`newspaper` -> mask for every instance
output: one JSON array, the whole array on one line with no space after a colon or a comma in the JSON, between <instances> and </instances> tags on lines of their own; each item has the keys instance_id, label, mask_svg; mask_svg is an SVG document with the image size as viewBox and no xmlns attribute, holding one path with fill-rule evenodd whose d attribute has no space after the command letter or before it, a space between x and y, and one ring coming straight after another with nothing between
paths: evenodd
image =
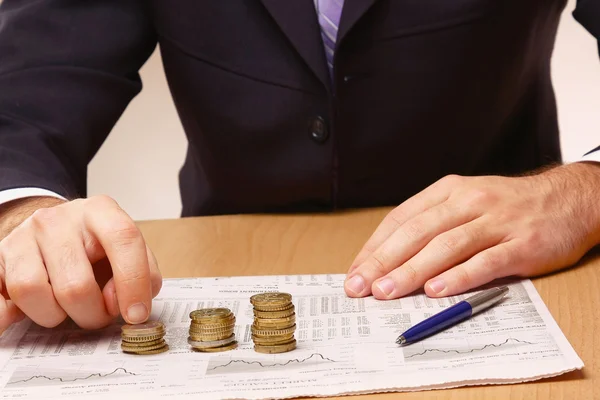
<instances>
[{"instance_id":1,"label":"newspaper","mask_svg":"<svg viewBox=\"0 0 600 400\"><path fill-rule=\"evenodd\" d=\"M161 320L167 327L166 340L171 348L167 353L145 356L123 354L120 349L120 323L97 331L83 331L69 321L54 329L45 329L25 320L6 331L0 340L0 399L51 399L61 397L88 399L225 399L236 398L259 399L307 396L322 396L453 387L463 385L513 383L548 377L582 368L583 364L560 330L529 280L507 281L510 291L501 303L444 332L406 347L397 346L394 341L400 333L427 317L463 299L465 295L435 300L422 294L391 301L379 301L373 298L353 299L346 297L343 290L343 275L277 276L177 279L167 279L159 296L154 300L152 318ZM297 349L288 353L268 355L255 352L251 341L252 307L249 301L251 295L267 291L283 291L292 294L297 316ZM191 351L187 342L190 310L208 307L229 307L237 317L235 333L240 346L236 350L219 353L200 353Z\"/></svg>"}]
</instances>

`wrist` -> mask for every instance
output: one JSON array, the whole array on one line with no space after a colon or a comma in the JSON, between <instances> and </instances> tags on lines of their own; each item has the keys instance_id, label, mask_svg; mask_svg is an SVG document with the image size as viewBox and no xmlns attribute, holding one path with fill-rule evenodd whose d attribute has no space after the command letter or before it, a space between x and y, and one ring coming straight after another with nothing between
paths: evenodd
<instances>
[{"instance_id":1,"label":"wrist","mask_svg":"<svg viewBox=\"0 0 600 400\"><path fill-rule=\"evenodd\" d=\"M22 223L26 219L38 209L53 207L65 203L66 201L58 198L50 197L29 197L11 201L4 204L0 205L0 241L10 234L10 232Z\"/></svg>"},{"instance_id":2,"label":"wrist","mask_svg":"<svg viewBox=\"0 0 600 400\"><path fill-rule=\"evenodd\" d=\"M600 162L588 161L580 161L561 166L549 171L550 179L556 195L566 200L567 206L567 211L570 212L572 218L580 222L586 239L586 251L600 243L600 210L597 193L600 186Z\"/></svg>"}]
</instances>

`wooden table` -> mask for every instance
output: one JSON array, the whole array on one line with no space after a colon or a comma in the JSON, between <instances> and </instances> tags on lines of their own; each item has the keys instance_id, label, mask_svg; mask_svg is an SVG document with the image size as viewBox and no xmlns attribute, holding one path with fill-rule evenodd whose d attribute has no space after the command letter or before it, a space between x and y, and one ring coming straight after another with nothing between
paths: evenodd
<instances>
[{"instance_id":1,"label":"wooden table","mask_svg":"<svg viewBox=\"0 0 600 400\"><path fill-rule=\"evenodd\" d=\"M375 209L319 215L224 216L140 222L139 226L157 258L164 277L224 276L284 274L345 273L356 254L389 209ZM382 400L395 398L406 399L553 399L585 399L600 398L600 252L596 251L588 255L578 266L552 275L534 279L535 286L562 330L585 364L584 369L554 378L523 384L476 387L431 391L361 396L360 399Z\"/></svg>"}]
</instances>

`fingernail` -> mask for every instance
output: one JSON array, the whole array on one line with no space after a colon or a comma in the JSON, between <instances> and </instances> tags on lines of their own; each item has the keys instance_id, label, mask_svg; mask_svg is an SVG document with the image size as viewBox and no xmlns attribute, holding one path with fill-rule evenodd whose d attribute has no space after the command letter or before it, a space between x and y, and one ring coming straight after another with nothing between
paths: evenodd
<instances>
[{"instance_id":1,"label":"fingernail","mask_svg":"<svg viewBox=\"0 0 600 400\"><path fill-rule=\"evenodd\" d=\"M135 324L144 322L148 316L148 308L142 303L138 303L129 307L127 311L127 315L129 322Z\"/></svg>"},{"instance_id":2,"label":"fingernail","mask_svg":"<svg viewBox=\"0 0 600 400\"><path fill-rule=\"evenodd\" d=\"M364 289L365 287L365 282L363 277L359 275L355 275L346 282L346 288L356 294L360 294Z\"/></svg>"},{"instance_id":3,"label":"fingernail","mask_svg":"<svg viewBox=\"0 0 600 400\"><path fill-rule=\"evenodd\" d=\"M441 279L434 279L428 283L428 285L433 292L437 294L438 293L442 292L446 287L446 286L445 282Z\"/></svg>"},{"instance_id":4,"label":"fingernail","mask_svg":"<svg viewBox=\"0 0 600 400\"><path fill-rule=\"evenodd\" d=\"M382 292L387 296L388 296L394 291L395 287L395 285L391 278L386 278L376 283L376 285L379 289Z\"/></svg>"}]
</instances>

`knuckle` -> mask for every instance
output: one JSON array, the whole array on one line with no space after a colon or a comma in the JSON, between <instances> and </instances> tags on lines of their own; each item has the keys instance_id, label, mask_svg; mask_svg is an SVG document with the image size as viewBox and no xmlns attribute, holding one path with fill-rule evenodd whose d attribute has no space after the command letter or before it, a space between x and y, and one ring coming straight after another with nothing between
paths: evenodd
<instances>
[{"instance_id":1,"label":"knuckle","mask_svg":"<svg viewBox=\"0 0 600 400\"><path fill-rule=\"evenodd\" d=\"M417 271L412 264L405 264L403 268L402 268L407 279L411 286L414 286L418 281L419 275Z\"/></svg>"},{"instance_id":2,"label":"knuckle","mask_svg":"<svg viewBox=\"0 0 600 400\"><path fill-rule=\"evenodd\" d=\"M481 188L474 188L469 191L466 195L466 200L467 204L471 206L488 205L495 202L497 199L497 195L487 189Z\"/></svg>"},{"instance_id":3,"label":"knuckle","mask_svg":"<svg viewBox=\"0 0 600 400\"><path fill-rule=\"evenodd\" d=\"M498 269L502 263L503 256L501 258L497 251L491 252L493 251L488 251L480 253L476 256L479 265L480 265L482 270L487 271L493 271Z\"/></svg>"},{"instance_id":4,"label":"knuckle","mask_svg":"<svg viewBox=\"0 0 600 400\"><path fill-rule=\"evenodd\" d=\"M113 222L111 226L108 234L113 244L119 247L128 246L139 243L142 238L141 233L138 228L133 221L125 219L120 219L120 220Z\"/></svg>"},{"instance_id":5,"label":"knuckle","mask_svg":"<svg viewBox=\"0 0 600 400\"><path fill-rule=\"evenodd\" d=\"M61 211L56 207L50 207L48 208L40 208L33 212L29 219L35 228L43 230L54 227L60 224L60 217Z\"/></svg>"},{"instance_id":6,"label":"knuckle","mask_svg":"<svg viewBox=\"0 0 600 400\"><path fill-rule=\"evenodd\" d=\"M373 269L379 273L387 273L388 268L386 267L387 257L384 253L380 252L376 253L374 253L371 258L372 262L370 264L372 265Z\"/></svg>"},{"instance_id":7,"label":"knuckle","mask_svg":"<svg viewBox=\"0 0 600 400\"><path fill-rule=\"evenodd\" d=\"M146 269L134 268L129 269L122 271L122 276L119 280L120 285L129 285L133 284L134 285L138 284L143 281L150 279L150 272Z\"/></svg>"},{"instance_id":8,"label":"knuckle","mask_svg":"<svg viewBox=\"0 0 600 400\"><path fill-rule=\"evenodd\" d=\"M444 234L439 236L434 239L435 247L440 255L449 255L455 253L459 248L462 241L457 235L453 234Z\"/></svg>"},{"instance_id":9,"label":"knuckle","mask_svg":"<svg viewBox=\"0 0 600 400\"><path fill-rule=\"evenodd\" d=\"M465 288L470 288L472 287L472 283L473 281L467 269L466 268L462 266L455 269L456 270L457 282L460 287Z\"/></svg>"},{"instance_id":10,"label":"knuckle","mask_svg":"<svg viewBox=\"0 0 600 400\"><path fill-rule=\"evenodd\" d=\"M97 195L89 198L85 200L85 204L86 208L88 207L93 208L114 207L118 206L117 202L109 196L101 194L102 195Z\"/></svg>"},{"instance_id":11,"label":"knuckle","mask_svg":"<svg viewBox=\"0 0 600 400\"><path fill-rule=\"evenodd\" d=\"M70 281L63 285L59 287L54 287L54 292L57 299L67 302L74 302L86 297L90 295L95 290L96 283L90 280L73 280L75 281Z\"/></svg>"},{"instance_id":12,"label":"knuckle","mask_svg":"<svg viewBox=\"0 0 600 400\"><path fill-rule=\"evenodd\" d=\"M449 174L440 179L440 183L451 188L459 185L463 183L464 180L462 176L455 174Z\"/></svg>"},{"instance_id":13,"label":"knuckle","mask_svg":"<svg viewBox=\"0 0 600 400\"><path fill-rule=\"evenodd\" d=\"M403 223L404 219L404 214L401 210L400 207L396 207L395 209L390 212L387 216L389 220L393 222L396 226L400 226Z\"/></svg>"},{"instance_id":14,"label":"knuckle","mask_svg":"<svg viewBox=\"0 0 600 400\"><path fill-rule=\"evenodd\" d=\"M45 283L42 281L31 278L23 277L11 282L7 282L7 292L11 299L17 303L17 304L24 299L28 298L43 290Z\"/></svg>"},{"instance_id":15,"label":"knuckle","mask_svg":"<svg viewBox=\"0 0 600 400\"><path fill-rule=\"evenodd\" d=\"M412 221L406 223L401 229L405 236L410 241L421 238L424 233L423 225L418 221Z\"/></svg>"}]
</instances>

